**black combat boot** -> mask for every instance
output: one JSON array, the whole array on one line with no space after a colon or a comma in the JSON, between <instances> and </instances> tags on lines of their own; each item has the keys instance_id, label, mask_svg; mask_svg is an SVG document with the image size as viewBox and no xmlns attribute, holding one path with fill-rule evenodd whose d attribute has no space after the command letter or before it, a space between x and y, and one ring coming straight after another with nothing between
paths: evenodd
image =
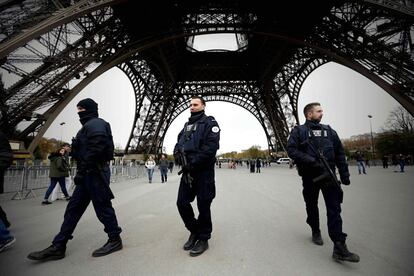
<instances>
[{"instance_id":1,"label":"black combat boot","mask_svg":"<svg viewBox=\"0 0 414 276\"><path fill-rule=\"evenodd\" d=\"M120 237L116 237L118 238L110 238L105 245L104 245L100 248L94 251L92 254L93 257L98 257L107 255L114 252L122 249L123 248L122 241Z\"/></svg>"},{"instance_id":2,"label":"black combat boot","mask_svg":"<svg viewBox=\"0 0 414 276\"><path fill-rule=\"evenodd\" d=\"M47 248L41 251L33 252L28 255L27 258L32 260L41 261L56 260L64 258L65 256L66 247L64 246L63 246L52 245Z\"/></svg>"},{"instance_id":3,"label":"black combat boot","mask_svg":"<svg viewBox=\"0 0 414 276\"><path fill-rule=\"evenodd\" d=\"M191 250L193 248L197 241L197 237L196 234L191 233L189 237L187 242L184 244L183 249L187 251L187 250Z\"/></svg>"},{"instance_id":4,"label":"black combat boot","mask_svg":"<svg viewBox=\"0 0 414 276\"><path fill-rule=\"evenodd\" d=\"M334 242L334 246L333 253L332 257L336 260L352 262L358 262L360 261L360 257L358 255L348 251L347 247L345 243L346 242L337 241L339 242Z\"/></svg>"},{"instance_id":5,"label":"black combat boot","mask_svg":"<svg viewBox=\"0 0 414 276\"><path fill-rule=\"evenodd\" d=\"M314 244L322 246L323 244L323 240L321 236L321 232L319 231L314 231L316 232L312 232L312 240Z\"/></svg>"},{"instance_id":6,"label":"black combat boot","mask_svg":"<svg viewBox=\"0 0 414 276\"><path fill-rule=\"evenodd\" d=\"M193 257L196 256L200 255L205 251L207 250L209 246L208 245L208 241L206 240L198 240L195 245L191 250L189 254Z\"/></svg>"}]
</instances>

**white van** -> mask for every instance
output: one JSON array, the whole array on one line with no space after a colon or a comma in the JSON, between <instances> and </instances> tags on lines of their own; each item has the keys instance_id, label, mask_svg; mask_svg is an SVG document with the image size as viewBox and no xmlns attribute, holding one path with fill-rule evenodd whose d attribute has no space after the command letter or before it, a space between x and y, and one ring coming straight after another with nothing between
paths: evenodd
<instances>
[{"instance_id":1,"label":"white van","mask_svg":"<svg viewBox=\"0 0 414 276\"><path fill-rule=\"evenodd\" d=\"M290 162L290 158L280 158L275 162L278 164L289 164Z\"/></svg>"}]
</instances>

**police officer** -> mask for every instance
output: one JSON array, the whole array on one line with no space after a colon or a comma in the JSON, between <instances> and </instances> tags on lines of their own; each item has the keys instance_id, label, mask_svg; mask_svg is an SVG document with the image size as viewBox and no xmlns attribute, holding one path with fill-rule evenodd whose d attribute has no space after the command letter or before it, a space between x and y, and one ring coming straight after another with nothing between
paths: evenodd
<instances>
[{"instance_id":1,"label":"police officer","mask_svg":"<svg viewBox=\"0 0 414 276\"><path fill-rule=\"evenodd\" d=\"M331 178L324 179L317 181L317 177L327 172L319 160L319 154L323 154L329 164L331 169L335 174L335 165L338 169L342 184L349 185L350 183L348 167L345 157L344 149L336 132L328 125L324 125L320 123L323 115L323 111L319 103L310 103L304 107L304 114L306 118L305 124L295 127L292 131L289 138L287 148L289 157L293 159L297 165L299 175L302 176L303 186L303 196L306 204L307 218L306 222L310 225L312 232L312 241L318 245L323 245L319 224L318 196L321 189L327 210L327 219L329 235L334 244L333 255L333 259L354 262L359 262L359 256L348 251L345 241L347 236L342 230L341 205L343 198L343 192L340 185L333 184Z\"/></svg>"},{"instance_id":2,"label":"police officer","mask_svg":"<svg viewBox=\"0 0 414 276\"><path fill-rule=\"evenodd\" d=\"M97 217L104 226L104 230L108 235L109 239L106 244L92 253L93 258L106 255L118 250L122 249L122 242L120 237L121 229L118 225L117 219L111 201L114 197L109 187L110 179L110 173L108 163L113 157L113 152L114 148L110 125L105 121L98 117L98 106L96 102L89 98L80 101L77 105L78 113L80 121L83 126L72 143L72 155L77 162L77 173L74 179L76 187L66 209L64 216L64 220L60 231L55 237L51 246L41 251L29 253L28 258L32 260L47 260L60 259L65 257L66 245L68 240L72 239L72 234L77 224L90 202L92 201Z\"/></svg>"},{"instance_id":3,"label":"police officer","mask_svg":"<svg viewBox=\"0 0 414 276\"><path fill-rule=\"evenodd\" d=\"M195 95L191 100L191 107L190 105L191 116L178 136L178 141L174 149L174 155L177 163L182 166L182 176L178 193L177 206L182 219L186 227L190 232L189 240L183 246L184 250L190 250L190 256L198 256L208 249L208 241L211 237L212 227L210 206L215 196L215 184L214 173L216 158L216 152L219 148L220 130L217 122L213 117L204 115L205 104L204 98ZM196 220L191 204L194 200L196 196L199 215ZM182 158L178 157L181 153L185 158L186 164L183 164Z\"/></svg>"}]
</instances>

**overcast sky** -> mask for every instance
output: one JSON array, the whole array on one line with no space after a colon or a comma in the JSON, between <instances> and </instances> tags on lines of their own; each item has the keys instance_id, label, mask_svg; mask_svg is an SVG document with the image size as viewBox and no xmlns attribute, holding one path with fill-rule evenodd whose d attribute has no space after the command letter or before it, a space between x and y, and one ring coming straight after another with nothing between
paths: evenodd
<instances>
[{"instance_id":1,"label":"overcast sky","mask_svg":"<svg viewBox=\"0 0 414 276\"><path fill-rule=\"evenodd\" d=\"M331 62L316 69L305 81L299 96L299 109L301 124L304 120L302 113L303 108L307 103L316 101L321 103L324 110L323 123L329 124L337 131L341 138L346 138L357 134L368 133L370 128L368 115L372 115L372 127L374 132L379 131L384 125L390 111L399 105L395 100L379 87L363 76L341 65ZM135 109L135 96L131 85L128 79L120 69L113 68L102 75L90 84L82 91L74 99L61 113L46 133L45 136L69 141L81 127L76 114L76 103L83 98L89 97L98 102L100 116L111 123L115 143L117 147L124 148L131 130ZM221 127L220 153L244 150L253 145L260 145L263 149L267 149L267 142L264 131L256 118L247 111L233 104L221 102L207 102L206 113L215 117ZM167 132L164 143L167 153L172 153L178 133L190 115L189 109L176 118ZM195 47L200 50L221 48L226 42L228 35L213 40L211 36L207 39L197 38L195 42ZM228 49L234 48L229 41L227 45ZM59 124L65 122L63 126Z\"/></svg>"}]
</instances>

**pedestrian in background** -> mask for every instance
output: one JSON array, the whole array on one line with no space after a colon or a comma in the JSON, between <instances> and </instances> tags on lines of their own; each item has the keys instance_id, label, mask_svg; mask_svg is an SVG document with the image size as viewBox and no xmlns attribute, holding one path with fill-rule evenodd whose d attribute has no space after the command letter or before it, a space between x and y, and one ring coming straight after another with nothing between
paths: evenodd
<instances>
[{"instance_id":1,"label":"pedestrian in background","mask_svg":"<svg viewBox=\"0 0 414 276\"><path fill-rule=\"evenodd\" d=\"M258 157L256 160L256 173L261 173L261 161Z\"/></svg>"},{"instance_id":2,"label":"pedestrian in background","mask_svg":"<svg viewBox=\"0 0 414 276\"><path fill-rule=\"evenodd\" d=\"M7 137L0 130L0 194L4 193L4 174L7 168L11 166L13 159L13 153L9 142ZM15 238L12 236L7 228L11 225L7 218L5 211L0 207L0 252L8 248L15 242ZM0 116L1 118L1 111Z\"/></svg>"},{"instance_id":3,"label":"pedestrian in background","mask_svg":"<svg viewBox=\"0 0 414 276\"><path fill-rule=\"evenodd\" d=\"M3 221L4 220L0 220L0 252L1 252L8 248L12 246L12 245L16 240L10 233Z\"/></svg>"},{"instance_id":4,"label":"pedestrian in background","mask_svg":"<svg viewBox=\"0 0 414 276\"><path fill-rule=\"evenodd\" d=\"M400 167L400 172L402 173L406 172L404 171L405 163L405 159L404 155L400 154L399 154L398 158L398 162Z\"/></svg>"},{"instance_id":5,"label":"pedestrian in background","mask_svg":"<svg viewBox=\"0 0 414 276\"><path fill-rule=\"evenodd\" d=\"M49 197L54 189L57 183L59 183L61 189L64 195L66 200L70 200L70 197L66 189L66 185L65 178L69 176L69 165L64 157L66 149L62 148L57 151L53 153L49 156L50 163L50 167L49 176L51 180L48 190L46 191L42 205L53 204L49 201Z\"/></svg>"},{"instance_id":6,"label":"pedestrian in background","mask_svg":"<svg viewBox=\"0 0 414 276\"><path fill-rule=\"evenodd\" d=\"M159 164L159 167L161 175L161 181L162 183L167 182L167 177L169 162L166 157L166 155L162 154L161 157Z\"/></svg>"},{"instance_id":7,"label":"pedestrian in background","mask_svg":"<svg viewBox=\"0 0 414 276\"><path fill-rule=\"evenodd\" d=\"M170 173L174 172L173 171L174 166L174 162L173 161L169 161L168 170L169 168Z\"/></svg>"},{"instance_id":8,"label":"pedestrian in background","mask_svg":"<svg viewBox=\"0 0 414 276\"><path fill-rule=\"evenodd\" d=\"M359 174L361 174L361 170L364 174L366 174L366 170L364 161L363 154L359 151L358 150L355 154L355 157L357 164Z\"/></svg>"},{"instance_id":9,"label":"pedestrian in background","mask_svg":"<svg viewBox=\"0 0 414 276\"><path fill-rule=\"evenodd\" d=\"M254 159L252 159L249 161L250 167L250 173L254 173L255 171L255 163L256 163Z\"/></svg>"},{"instance_id":10,"label":"pedestrian in background","mask_svg":"<svg viewBox=\"0 0 414 276\"><path fill-rule=\"evenodd\" d=\"M7 168L11 166L13 159L13 155L9 141L5 134L3 134L0 130L0 193L1 195L4 191L4 174ZM1 113L0 111L0 115L1 117Z\"/></svg>"},{"instance_id":11,"label":"pedestrian in background","mask_svg":"<svg viewBox=\"0 0 414 276\"><path fill-rule=\"evenodd\" d=\"M149 183L152 183L152 179L154 171L154 169L156 165L155 160L154 162L153 158L151 154L145 164L145 166L147 170L148 177Z\"/></svg>"},{"instance_id":12,"label":"pedestrian in background","mask_svg":"<svg viewBox=\"0 0 414 276\"><path fill-rule=\"evenodd\" d=\"M383 168L385 168L383 169L388 168L388 156L386 155L385 154L382 158Z\"/></svg>"}]
</instances>

